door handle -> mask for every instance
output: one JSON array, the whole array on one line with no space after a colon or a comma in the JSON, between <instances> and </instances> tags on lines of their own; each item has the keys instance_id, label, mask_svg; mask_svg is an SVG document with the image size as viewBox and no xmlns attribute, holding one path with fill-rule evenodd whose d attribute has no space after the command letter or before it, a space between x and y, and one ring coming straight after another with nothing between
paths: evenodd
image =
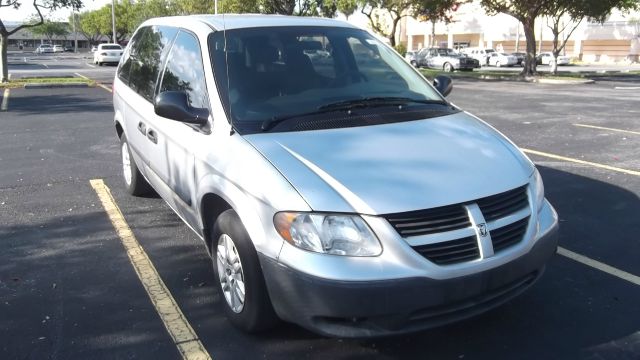
<instances>
[{"instance_id":1,"label":"door handle","mask_svg":"<svg viewBox=\"0 0 640 360\"><path fill-rule=\"evenodd\" d=\"M138 130L144 135L146 135L146 126L143 122L139 122L138 125Z\"/></svg>"},{"instance_id":2,"label":"door handle","mask_svg":"<svg viewBox=\"0 0 640 360\"><path fill-rule=\"evenodd\" d=\"M146 133L148 139L155 144L157 144L157 136L155 131L151 129L149 131L148 129L147 135Z\"/></svg>"}]
</instances>

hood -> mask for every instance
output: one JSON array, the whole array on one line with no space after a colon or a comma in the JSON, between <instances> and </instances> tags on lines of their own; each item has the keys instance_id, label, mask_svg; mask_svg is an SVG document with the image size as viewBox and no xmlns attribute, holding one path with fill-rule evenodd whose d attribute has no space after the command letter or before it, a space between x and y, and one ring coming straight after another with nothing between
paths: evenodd
<instances>
[{"instance_id":1,"label":"hood","mask_svg":"<svg viewBox=\"0 0 640 360\"><path fill-rule=\"evenodd\" d=\"M460 113L436 118L398 123L338 129L292 132L255 134L244 136L297 190L314 211L355 212L365 214L384 214L429 208L463 202L508 190L526 184L534 166L503 136L485 123L468 114Z\"/></svg>"}]
</instances>

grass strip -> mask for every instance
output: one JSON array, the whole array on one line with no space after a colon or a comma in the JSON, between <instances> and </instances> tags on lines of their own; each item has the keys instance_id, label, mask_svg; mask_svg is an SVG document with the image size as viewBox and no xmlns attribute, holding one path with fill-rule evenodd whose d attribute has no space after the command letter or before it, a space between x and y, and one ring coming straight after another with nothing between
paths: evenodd
<instances>
[{"instance_id":1,"label":"grass strip","mask_svg":"<svg viewBox=\"0 0 640 360\"><path fill-rule=\"evenodd\" d=\"M76 77L42 77L40 78L25 78L13 79L8 82L0 83L0 89L9 88L19 88L24 87L25 84L32 83L62 84L69 83L86 83L90 86L95 86L96 82L92 80Z\"/></svg>"}]
</instances>

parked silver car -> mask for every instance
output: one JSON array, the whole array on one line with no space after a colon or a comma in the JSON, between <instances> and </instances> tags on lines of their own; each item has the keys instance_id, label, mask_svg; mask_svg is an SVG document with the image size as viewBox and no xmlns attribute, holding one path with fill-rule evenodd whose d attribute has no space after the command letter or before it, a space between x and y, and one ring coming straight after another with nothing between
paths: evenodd
<instances>
[{"instance_id":1,"label":"parked silver car","mask_svg":"<svg viewBox=\"0 0 640 360\"><path fill-rule=\"evenodd\" d=\"M543 182L533 163L511 142L491 126L445 100L452 87L448 77L436 77L435 87L392 49L367 32L342 21L302 17L236 15L202 16L151 19L143 23L132 36L117 70L113 88L116 133L120 139L124 182L130 194L140 195L153 188L209 247L221 305L232 323L248 332L266 329L279 317L327 336L362 337L417 331L473 316L501 304L524 291L538 279L557 246L557 214L544 196ZM327 56L308 56L310 50Z\"/></svg>"},{"instance_id":2,"label":"parked silver car","mask_svg":"<svg viewBox=\"0 0 640 360\"><path fill-rule=\"evenodd\" d=\"M446 72L451 72L455 70L465 70L470 71L476 68L480 68L480 64L478 60L471 58L452 49L444 48L430 48L426 49L422 49L418 54L416 59L418 66L422 66L431 68L440 69Z\"/></svg>"},{"instance_id":3,"label":"parked silver car","mask_svg":"<svg viewBox=\"0 0 640 360\"><path fill-rule=\"evenodd\" d=\"M416 66L417 66L417 60L416 62L418 51L407 51L405 54L405 58L411 65Z\"/></svg>"}]
</instances>

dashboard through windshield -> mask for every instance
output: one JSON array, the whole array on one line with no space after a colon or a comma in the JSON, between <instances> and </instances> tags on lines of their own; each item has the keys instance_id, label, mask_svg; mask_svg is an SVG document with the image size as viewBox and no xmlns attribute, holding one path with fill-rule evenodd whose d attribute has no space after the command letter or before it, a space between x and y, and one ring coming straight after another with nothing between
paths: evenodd
<instances>
[{"instance_id":1,"label":"dashboard through windshield","mask_svg":"<svg viewBox=\"0 0 640 360\"><path fill-rule=\"evenodd\" d=\"M381 43L368 32L358 29L334 27L271 27L238 29L213 32L209 38L209 46L217 87L227 114L232 120L234 126L241 134L268 131L291 131L291 125L303 117L318 115L323 118L334 116L327 109L327 105L369 99L393 98L393 101L358 103L357 109L367 113L389 111L385 106L410 109L414 116L401 116L402 121L416 120L426 116L415 108L435 109L450 108L438 92L394 51ZM263 126L275 119L285 119L276 126ZM339 107L335 111L351 111L351 108ZM335 127L340 127L340 122L335 122Z\"/></svg>"}]
</instances>

